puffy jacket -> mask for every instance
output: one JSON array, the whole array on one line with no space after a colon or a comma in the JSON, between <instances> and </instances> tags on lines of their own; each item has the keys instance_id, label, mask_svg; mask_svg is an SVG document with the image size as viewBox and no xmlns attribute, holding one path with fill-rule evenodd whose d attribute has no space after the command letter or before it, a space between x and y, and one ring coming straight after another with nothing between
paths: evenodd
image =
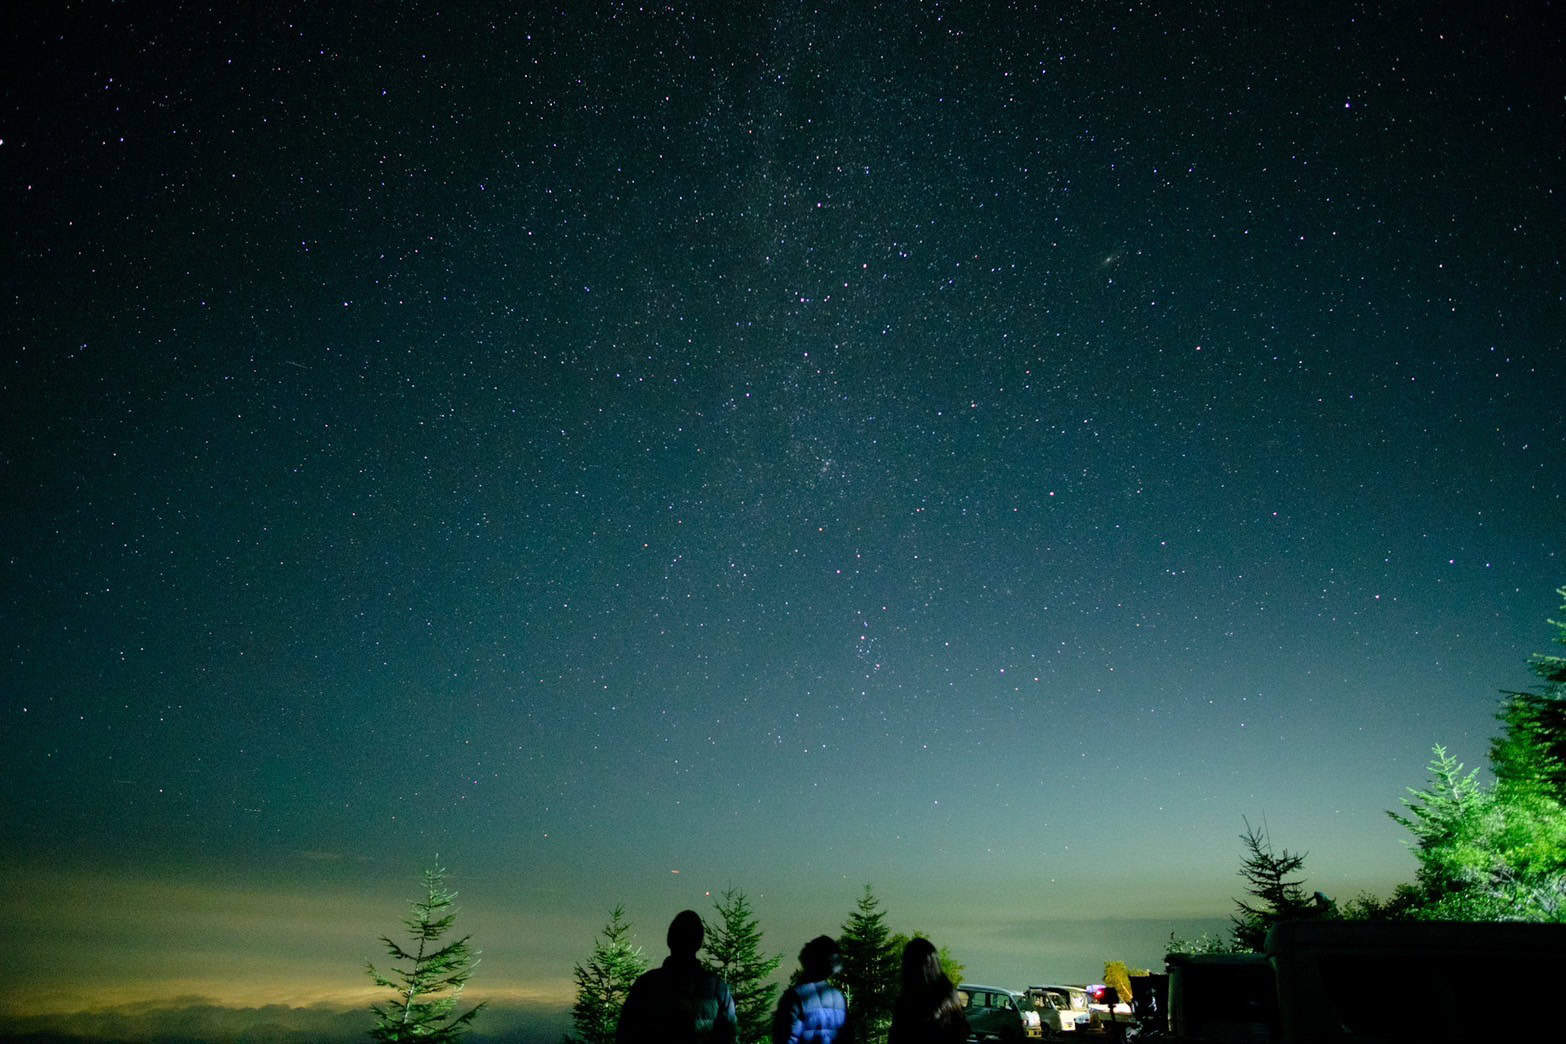
<instances>
[{"instance_id":1,"label":"puffy jacket","mask_svg":"<svg viewBox=\"0 0 1566 1044\"><path fill-rule=\"evenodd\" d=\"M616 1038L619 1044L732 1044L737 1040L736 1009L730 990L720 978L708 972L693 958L677 958L671 955L660 967L644 973L633 985L621 1013Z\"/></svg>"},{"instance_id":2,"label":"puffy jacket","mask_svg":"<svg viewBox=\"0 0 1566 1044\"><path fill-rule=\"evenodd\" d=\"M776 1044L846 1044L848 1037L845 1027L847 1015L846 1003L843 992L823 981L805 983L784 992L779 1002L774 1019L772 1041Z\"/></svg>"}]
</instances>

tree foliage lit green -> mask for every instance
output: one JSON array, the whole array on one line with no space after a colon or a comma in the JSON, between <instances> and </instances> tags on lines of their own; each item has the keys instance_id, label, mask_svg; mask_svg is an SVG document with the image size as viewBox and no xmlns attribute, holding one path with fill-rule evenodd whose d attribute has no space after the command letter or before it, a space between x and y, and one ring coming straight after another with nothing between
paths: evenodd
<instances>
[{"instance_id":1,"label":"tree foliage lit green","mask_svg":"<svg viewBox=\"0 0 1566 1044\"><path fill-rule=\"evenodd\" d=\"M567 1041L583 1044L613 1044L621 1010L634 982L649 967L641 949L630 942L631 925L625 920L623 906L617 905L595 944L587 963L575 965L572 972L578 992L571 1012L576 1038L566 1037Z\"/></svg>"},{"instance_id":2,"label":"tree foliage lit green","mask_svg":"<svg viewBox=\"0 0 1566 1044\"><path fill-rule=\"evenodd\" d=\"M1531 658L1531 668L1543 683L1537 689L1507 693L1497 714L1503 730L1490 744L1490 761L1495 780L1487 787L1441 746L1435 746L1425 787L1411 789L1402 802L1405 811L1388 813L1410 832L1417 863L1416 882L1400 888L1390 901L1372 909L1373 914L1427 919L1566 921L1566 657L1538 654ZM1557 644L1566 645L1566 624L1552 620ZM1556 592L1566 600L1566 587Z\"/></svg>"},{"instance_id":3,"label":"tree foliage lit green","mask_svg":"<svg viewBox=\"0 0 1566 1044\"><path fill-rule=\"evenodd\" d=\"M762 952L762 934L744 892L730 888L714 901L719 919L706 925L704 966L728 984L735 1003L740 1044L766 1041L770 1037L772 1006L778 988L770 979L782 960L781 954L769 955Z\"/></svg>"},{"instance_id":4,"label":"tree foliage lit green","mask_svg":"<svg viewBox=\"0 0 1566 1044\"><path fill-rule=\"evenodd\" d=\"M478 1005L460 1015L454 1015L462 991L478 962L478 953L469 946L470 935L444 944L440 942L455 923L453 905L457 893L445 887L446 870L438 866L423 871L424 897L411 903L411 913L403 920L410 941L406 947L387 936L380 937L391 959L396 963L384 974L367 962L368 973L376 985L396 991L396 1001L371 1006L377 1021L369 1033L373 1040L388 1042L416 1041L443 1044L460 1040L483 1005Z\"/></svg>"},{"instance_id":5,"label":"tree foliage lit green","mask_svg":"<svg viewBox=\"0 0 1566 1044\"><path fill-rule=\"evenodd\" d=\"M890 931L886 915L870 885L866 885L854 912L844 924L838 942L844 969L831 980L847 995L849 1007L849 1031L857 1044L874 1044L885 1039L900 986L901 955L905 946L914 938L931 939L927 932L916 931L911 934ZM953 957L948 948L937 944L937 956L943 973L955 985L963 980L964 966ZM791 984L801 981L797 972Z\"/></svg>"},{"instance_id":6,"label":"tree foliage lit green","mask_svg":"<svg viewBox=\"0 0 1566 1044\"><path fill-rule=\"evenodd\" d=\"M1542 684L1530 690L1506 692L1496 715L1502 727L1488 748L1494 782L1487 785L1443 746L1435 745L1424 786L1410 788L1390 817L1409 831L1417 866L1414 882L1399 885L1388 899L1364 893L1337 907L1320 895L1308 900L1298 877L1305 856L1273 850L1265 832L1247 827L1241 873L1255 902L1238 900L1231 941L1205 935L1197 939L1179 939L1171 934L1166 953L1200 954L1261 949L1269 925L1284 918L1334 916L1356 919L1403 919L1566 922L1566 655L1534 654L1529 665ZM1550 619L1556 645L1566 646L1566 623ZM1556 592L1566 602L1566 586Z\"/></svg>"},{"instance_id":7,"label":"tree foliage lit green","mask_svg":"<svg viewBox=\"0 0 1566 1044\"><path fill-rule=\"evenodd\" d=\"M865 1042L882 1038L889 1022L897 991L900 956L879 901L868 883L853 912L844 924L838 942L844 969L836 980L847 996L849 1007L849 1027L853 1040Z\"/></svg>"},{"instance_id":8,"label":"tree foliage lit green","mask_svg":"<svg viewBox=\"0 0 1566 1044\"><path fill-rule=\"evenodd\" d=\"M1490 755L1492 768L1499 784L1507 789L1532 791L1549 795L1558 802L1566 801L1566 657L1549 654L1535 654L1531 659L1530 667L1543 683L1538 689L1507 693L1498 714L1504 732L1492 742ZM1566 623L1551 620L1551 624L1556 630L1555 643L1566 647ZM1566 601L1566 586L1556 592Z\"/></svg>"}]
</instances>

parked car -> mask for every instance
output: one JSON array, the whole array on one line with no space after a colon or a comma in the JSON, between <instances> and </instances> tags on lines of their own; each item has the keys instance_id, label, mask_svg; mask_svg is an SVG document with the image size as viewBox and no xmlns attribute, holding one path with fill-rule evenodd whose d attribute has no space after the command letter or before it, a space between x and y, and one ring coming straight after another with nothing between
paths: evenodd
<instances>
[{"instance_id":1,"label":"parked car","mask_svg":"<svg viewBox=\"0 0 1566 1044\"><path fill-rule=\"evenodd\" d=\"M1026 1036L1022 1012L1010 991L1002 988L970 984L960 984L957 989L970 1029L970 1040L982 1042L1004 1042L1008 1044L1021 1044Z\"/></svg>"},{"instance_id":2,"label":"parked car","mask_svg":"<svg viewBox=\"0 0 1566 1044\"><path fill-rule=\"evenodd\" d=\"M1047 1039L1065 1034L1089 1033L1098 1029L1093 1021L1086 992L1080 988L1054 985L1030 986L1024 993L1025 1003L1029 1003L1040 1015L1042 1035Z\"/></svg>"},{"instance_id":3,"label":"parked car","mask_svg":"<svg viewBox=\"0 0 1566 1044\"><path fill-rule=\"evenodd\" d=\"M1010 991L1012 997L1017 1006L1022 1017L1025 1036L1029 1038L1038 1039L1043 1035L1041 1013L1029 1002L1024 994L1018 991Z\"/></svg>"}]
</instances>

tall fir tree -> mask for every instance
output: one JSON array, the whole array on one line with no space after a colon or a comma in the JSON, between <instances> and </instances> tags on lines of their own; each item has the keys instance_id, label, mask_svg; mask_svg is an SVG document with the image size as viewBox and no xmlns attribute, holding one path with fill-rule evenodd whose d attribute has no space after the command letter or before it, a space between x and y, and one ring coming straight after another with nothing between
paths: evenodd
<instances>
[{"instance_id":1,"label":"tall fir tree","mask_svg":"<svg viewBox=\"0 0 1566 1044\"><path fill-rule=\"evenodd\" d=\"M1268 929L1279 920L1310 916L1316 912L1316 907L1303 891L1301 880L1293 877L1303 866L1305 854L1292 854L1286 849L1275 852L1265 828L1253 828L1247 821L1245 834L1239 835L1246 850L1239 873L1247 881L1247 892L1257 902L1235 899L1239 912L1231 918L1233 937L1238 948L1258 952L1262 949Z\"/></svg>"},{"instance_id":2,"label":"tall fir tree","mask_svg":"<svg viewBox=\"0 0 1566 1044\"><path fill-rule=\"evenodd\" d=\"M1391 902L1372 909L1379 915L1460 920L1503 920L1566 921L1566 657L1535 654L1530 665L1544 684L1538 690L1507 693L1497 714L1504 728L1489 748L1495 782L1487 788L1441 747L1436 746L1428 784L1402 801L1408 814L1388 813L1412 833L1418 869L1415 885L1400 887ZM1566 644L1566 624L1551 620L1558 644ZM1557 592L1566 599L1566 587Z\"/></svg>"},{"instance_id":3,"label":"tall fir tree","mask_svg":"<svg viewBox=\"0 0 1566 1044\"><path fill-rule=\"evenodd\" d=\"M900 954L895 948L885 915L871 887L867 884L854 912L842 927L839 945L843 966L838 982L847 995L849 1006L849 1027L854 1041L869 1042L883 1038L897 994Z\"/></svg>"},{"instance_id":4,"label":"tall fir tree","mask_svg":"<svg viewBox=\"0 0 1566 1044\"><path fill-rule=\"evenodd\" d=\"M1538 689L1506 693L1497 715L1503 726L1503 733L1492 741L1490 759L1499 789L1541 794L1566 804L1566 657L1548 654L1534 654L1529 666L1544 684ZM1550 620L1556 630L1555 643L1566 646L1566 622ZM1557 595L1566 601L1566 587L1557 589Z\"/></svg>"},{"instance_id":5,"label":"tall fir tree","mask_svg":"<svg viewBox=\"0 0 1566 1044\"><path fill-rule=\"evenodd\" d=\"M454 924L456 892L445 887L446 870L438 866L423 870L424 897L412 902L410 915L403 921L410 940L407 948L387 936L380 937L392 961L400 962L384 974L367 961L368 973L376 985L396 991L396 1001L371 1006L376 1022L370 1033L372 1039L384 1042L418 1041L445 1044L461 1040L483 1005L479 1004L461 1015L454 1015L462 991L478 962L480 954L469 946L470 935L442 945L441 941Z\"/></svg>"},{"instance_id":6,"label":"tall fir tree","mask_svg":"<svg viewBox=\"0 0 1566 1044\"><path fill-rule=\"evenodd\" d=\"M1452 920L1566 921L1566 813L1560 802L1531 783L1516 785L1499 780L1487 789L1476 780L1477 769L1464 774L1462 764L1437 745L1429 770L1431 778L1424 789L1411 788L1403 802L1408 814L1388 814L1411 832L1418 867L1414 886L1402 886L1392 900L1378 911L1383 916Z\"/></svg>"},{"instance_id":7,"label":"tall fir tree","mask_svg":"<svg viewBox=\"0 0 1566 1044\"><path fill-rule=\"evenodd\" d=\"M617 905L595 944L587 963L574 965L573 973L577 988L577 996L571 1012L576 1038L568 1036L565 1040L589 1044L613 1044L621 1010L634 982L649 967L641 949L630 942L631 925L625 920L623 905Z\"/></svg>"},{"instance_id":8,"label":"tall fir tree","mask_svg":"<svg viewBox=\"0 0 1566 1044\"><path fill-rule=\"evenodd\" d=\"M1530 658L1530 667L1543 684L1535 690L1509 693L1498 714L1504 731L1491 745L1491 765L1496 779L1492 789L1498 811L1497 864L1486 887L1487 903L1508 918L1566 922L1566 656L1537 653ZM1566 622L1550 620L1556 645L1566 646ZM1557 588L1556 594L1566 602L1566 587Z\"/></svg>"},{"instance_id":9,"label":"tall fir tree","mask_svg":"<svg viewBox=\"0 0 1566 1044\"><path fill-rule=\"evenodd\" d=\"M1389 816L1413 834L1418 897L1411 905L1422 908L1443 907L1490 876L1494 860L1493 844L1495 801L1477 780L1477 769L1465 773L1463 764L1437 744L1428 767L1429 778L1424 789L1408 788L1408 796L1402 799L1407 815L1388 811Z\"/></svg>"},{"instance_id":10,"label":"tall fir tree","mask_svg":"<svg viewBox=\"0 0 1566 1044\"><path fill-rule=\"evenodd\" d=\"M740 1044L759 1044L769 1039L773 1002L778 988L770 979L783 959L781 954L767 955L762 952L762 934L744 892L730 888L714 901L718 920L707 924L704 965L728 985L735 1001Z\"/></svg>"}]
</instances>

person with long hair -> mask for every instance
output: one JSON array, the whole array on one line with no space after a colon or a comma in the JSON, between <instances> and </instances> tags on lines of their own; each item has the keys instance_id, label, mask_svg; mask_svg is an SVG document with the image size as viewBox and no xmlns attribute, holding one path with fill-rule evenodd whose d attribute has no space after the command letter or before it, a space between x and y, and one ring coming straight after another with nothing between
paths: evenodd
<instances>
[{"instance_id":1,"label":"person with long hair","mask_svg":"<svg viewBox=\"0 0 1566 1044\"><path fill-rule=\"evenodd\" d=\"M887 1044L963 1044L968 1040L970 1028L955 986L942 970L936 947L927 939L916 937L905 946L901 958L900 993L895 1005Z\"/></svg>"}]
</instances>

